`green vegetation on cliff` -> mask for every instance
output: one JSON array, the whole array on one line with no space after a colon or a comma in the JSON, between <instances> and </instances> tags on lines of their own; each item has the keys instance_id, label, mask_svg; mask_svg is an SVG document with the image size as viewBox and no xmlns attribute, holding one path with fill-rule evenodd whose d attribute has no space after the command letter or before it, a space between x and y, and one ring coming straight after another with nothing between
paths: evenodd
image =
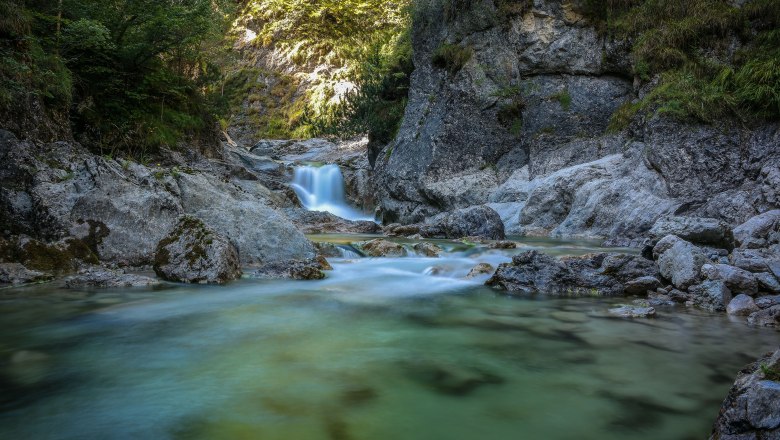
<instances>
[{"instance_id":1,"label":"green vegetation on cliff","mask_svg":"<svg viewBox=\"0 0 780 440\"><path fill-rule=\"evenodd\" d=\"M0 5L0 66L2 76L0 87L0 111L4 114L27 110L18 103L40 100L48 111L67 115L75 138L104 153L122 152L142 155L164 146L172 147L182 140L194 140L214 133L211 114L222 104L211 91L221 75L220 67L212 61L220 51L228 20L229 2L205 0L118 0L109 2L94 0L11 0Z\"/></svg>"},{"instance_id":2,"label":"green vegetation on cliff","mask_svg":"<svg viewBox=\"0 0 780 440\"><path fill-rule=\"evenodd\" d=\"M658 77L658 84L641 102L627 105L616 114L612 124L614 129L621 128L638 110L651 109L679 118L710 122L723 118L735 117L746 122L756 119L780 119L780 2L773 0L750 0L739 6L728 0L694 0L683 2L672 0L614 0L606 1L586 0L581 3L583 11L598 24L601 30L616 38L631 41L635 75L645 82Z\"/></svg>"}]
</instances>

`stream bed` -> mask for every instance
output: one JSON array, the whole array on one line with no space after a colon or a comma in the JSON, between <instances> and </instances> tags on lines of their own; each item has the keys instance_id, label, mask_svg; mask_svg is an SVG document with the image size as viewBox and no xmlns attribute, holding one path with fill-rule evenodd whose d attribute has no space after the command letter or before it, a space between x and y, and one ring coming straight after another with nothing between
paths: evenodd
<instances>
[{"instance_id":1,"label":"stream bed","mask_svg":"<svg viewBox=\"0 0 780 440\"><path fill-rule=\"evenodd\" d=\"M266 281L245 279L224 287L171 285L164 288L115 291L63 290L46 285L0 291L0 439L546 439L668 439L705 439L738 369L780 344L779 331L747 327L741 320L682 307L657 308L658 318L630 320L611 317L606 311L627 299L510 297L482 286L486 276L468 280L463 278L476 263L508 261L512 252L451 246L442 258L331 259L334 269L323 281ZM524 248L539 248L556 255L579 254L599 250L595 244L531 239ZM321 236L314 240L347 243L355 237Z\"/></svg>"}]
</instances>

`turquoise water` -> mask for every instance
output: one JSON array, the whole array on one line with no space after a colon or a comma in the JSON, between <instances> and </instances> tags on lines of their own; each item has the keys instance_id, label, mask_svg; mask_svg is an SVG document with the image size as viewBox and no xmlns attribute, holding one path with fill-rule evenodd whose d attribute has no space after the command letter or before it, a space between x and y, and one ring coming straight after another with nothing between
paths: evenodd
<instances>
[{"instance_id":1,"label":"turquoise water","mask_svg":"<svg viewBox=\"0 0 780 440\"><path fill-rule=\"evenodd\" d=\"M225 287L177 286L155 290L103 291L67 291L48 286L0 290L0 439L669 439L705 439L739 367L780 344L780 332L752 328L724 316L680 308L658 309L658 319L626 320L609 317L605 312L621 300L510 298L463 278L475 263L507 261L506 252L455 248L441 260L424 258L333 260L335 269L326 280L310 282L243 280ZM581 253L595 249L588 243L529 243L556 254Z\"/></svg>"}]
</instances>

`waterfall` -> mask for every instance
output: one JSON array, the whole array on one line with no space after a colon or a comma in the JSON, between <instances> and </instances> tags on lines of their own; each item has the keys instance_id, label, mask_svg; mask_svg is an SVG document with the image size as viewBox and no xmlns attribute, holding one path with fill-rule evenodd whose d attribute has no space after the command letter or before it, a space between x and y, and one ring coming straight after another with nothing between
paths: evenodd
<instances>
[{"instance_id":1,"label":"waterfall","mask_svg":"<svg viewBox=\"0 0 780 440\"><path fill-rule=\"evenodd\" d=\"M332 164L318 167L312 166L296 166L292 186L304 207L312 211L324 211L349 220L363 220L374 221L373 217L358 210L348 205L345 195L343 174L337 165Z\"/></svg>"}]
</instances>

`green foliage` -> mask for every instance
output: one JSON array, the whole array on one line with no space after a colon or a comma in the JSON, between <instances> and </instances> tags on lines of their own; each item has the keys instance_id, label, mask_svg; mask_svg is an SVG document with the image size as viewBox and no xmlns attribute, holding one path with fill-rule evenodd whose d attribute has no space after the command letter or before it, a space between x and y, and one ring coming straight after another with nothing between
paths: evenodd
<instances>
[{"instance_id":1,"label":"green foliage","mask_svg":"<svg viewBox=\"0 0 780 440\"><path fill-rule=\"evenodd\" d=\"M755 118L780 119L780 2L773 0L752 0L739 7L729 0L694 0L683 2L671 0L581 0L578 4L580 10L596 22L602 31L632 42L635 74L645 82L658 75L660 81L658 87L640 102L622 107L613 117L612 129L625 125L627 117L638 112L655 110L678 118L709 122L724 118L736 118L746 122ZM729 45L736 36L744 46L734 54L730 53Z\"/></svg>"},{"instance_id":2,"label":"green foliage","mask_svg":"<svg viewBox=\"0 0 780 440\"><path fill-rule=\"evenodd\" d=\"M499 122L506 127L514 135L519 135L522 130L522 116L525 105L524 101L519 97L515 97L511 102L503 105L499 109L497 115Z\"/></svg>"},{"instance_id":3,"label":"green foliage","mask_svg":"<svg viewBox=\"0 0 780 440\"><path fill-rule=\"evenodd\" d=\"M761 363L760 368L765 379L771 381L776 381L780 382L780 366L775 366L771 367Z\"/></svg>"},{"instance_id":4,"label":"green foliage","mask_svg":"<svg viewBox=\"0 0 780 440\"><path fill-rule=\"evenodd\" d=\"M550 99L558 101L563 109L566 111L569 111L571 107L572 99L570 94L567 88L551 96L550 95Z\"/></svg>"},{"instance_id":5,"label":"green foliage","mask_svg":"<svg viewBox=\"0 0 780 440\"><path fill-rule=\"evenodd\" d=\"M445 69L453 75L459 72L473 56L473 50L469 47L463 47L459 45L444 43L438 48L434 52L432 56L432 64L436 67Z\"/></svg>"},{"instance_id":6,"label":"green foliage","mask_svg":"<svg viewBox=\"0 0 780 440\"><path fill-rule=\"evenodd\" d=\"M212 118L220 103L218 99L212 99L215 83L220 76L219 68L210 61L219 50L228 21L229 2L225 0L120 0L109 2L90 0L35 0L0 6L0 15L20 17L0 20L0 51L3 81L0 85L0 105L11 97L25 95L41 96L48 107L69 112L74 134L89 146L101 151L122 151L133 154L174 146L181 141L209 135L213 129Z\"/></svg>"}]
</instances>

